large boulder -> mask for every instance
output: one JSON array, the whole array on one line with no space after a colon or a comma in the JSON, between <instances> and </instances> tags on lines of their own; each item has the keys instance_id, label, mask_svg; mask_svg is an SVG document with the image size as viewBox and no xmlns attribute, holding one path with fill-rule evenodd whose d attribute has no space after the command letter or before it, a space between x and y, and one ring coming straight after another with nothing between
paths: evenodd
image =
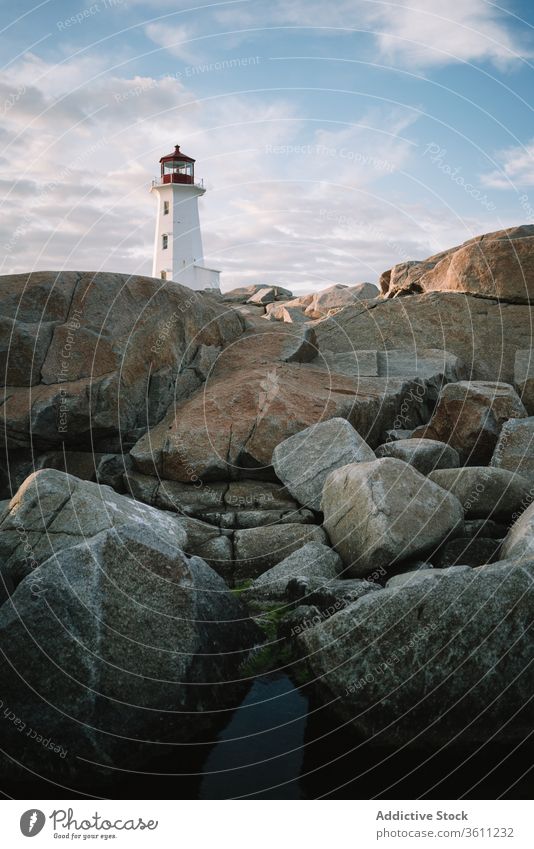
<instances>
[{"instance_id":1,"label":"large boulder","mask_svg":"<svg viewBox=\"0 0 534 849\"><path fill-rule=\"evenodd\" d=\"M223 301L230 303L243 304L248 302L257 295L261 295L262 292L269 291L274 296L269 300L285 300L292 298L292 293L288 290L278 285L264 284L251 284L246 286L238 287L223 293L221 297ZM262 303L261 297L259 301L252 301L252 303Z\"/></svg>"},{"instance_id":2,"label":"large boulder","mask_svg":"<svg viewBox=\"0 0 534 849\"><path fill-rule=\"evenodd\" d=\"M512 418L505 422L501 430L498 441L491 459L491 466L496 468L505 469L520 474L534 486L534 417L516 419Z\"/></svg>"},{"instance_id":3,"label":"large boulder","mask_svg":"<svg viewBox=\"0 0 534 849\"><path fill-rule=\"evenodd\" d=\"M371 462L348 465L332 472L327 479L323 490L322 507L324 514L324 525L335 548L343 560L348 576L363 577L377 570L387 569L393 564L430 550L463 522L463 509L457 498L418 472L410 465L394 458L384 458Z\"/></svg>"},{"instance_id":4,"label":"large boulder","mask_svg":"<svg viewBox=\"0 0 534 849\"><path fill-rule=\"evenodd\" d=\"M3 703L10 716L20 717L20 723L4 722L2 746L6 762L10 757L35 776L65 780L70 788L85 782L95 786L94 771L118 770L145 769L149 758L163 751L160 744L171 743L172 757L181 757L179 745L216 732L218 712L237 707L243 695L235 683L239 666L258 637L241 604L232 595L224 583L200 558L187 558L169 534L156 527L145 527L134 518L131 522L97 532L88 539L61 550L40 565L20 583L10 600L0 606L1 674L4 688ZM11 760L4 768L13 771L16 767Z\"/></svg>"},{"instance_id":5,"label":"large boulder","mask_svg":"<svg viewBox=\"0 0 534 849\"><path fill-rule=\"evenodd\" d=\"M233 568L232 581L237 584L256 578L308 543L326 545L328 541L324 530L316 525L289 524L266 526L239 530L235 531L233 538Z\"/></svg>"},{"instance_id":6,"label":"large boulder","mask_svg":"<svg viewBox=\"0 0 534 849\"><path fill-rule=\"evenodd\" d=\"M382 293L389 297L418 292L445 291L457 292L514 303L529 304L534 298L534 226L525 225L478 236L457 247L450 249L421 262L403 263L381 276Z\"/></svg>"},{"instance_id":7,"label":"large boulder","mask_svg":"<svg viewBox=\"0 0 534 849\"><path fill-rule=\"evenodd\" d=\"M201 344L218 348L241 335L244 323L236 312L207 294L195 292L174 282L162 283L151 278L108 273L40 272L2 277L0 285L0 313L11 323L8 348L3 350L2 380L7 379L0 419L8 445L47 448L60 444L93 447L101 441L106 449L110 439L141 431L160 420L183 382L194 376L193 387L200 385L193 368L189 368Z\"/></svg>"},{"instance_id":8,"label":"large boulder","mask_svg":"<svg viewBox=\"0 0 534 849\"><path fill-rule=\"evenodd\" d=\"M414 438L420 437L438 440L449 444L458 451L463 459L473 465L482 465L489 463L497 442L502 426L508 419L526 417L526 411L512 385L498 382L461 381L445 385L442 390L432 417L428 425L416 428L412 434Z\"/></svg>"},{"instance_id":9,"label":"large boulder","mask_svg":"<svg viewBox=\"0 0 534 849\"><path fill-rule=\"evenodd\" d=\"M531 502L510 529L504 541L502 548L502 558L508 558L521 559L534 557L534 504Z\"/></svg>"},{"instance_id":10,"label":"large boulder","mask_svg":"<svg viewBox=\"0 0 534 849\"><path fill-rule=\"evenodd\" d=\"M531 714L523 709L531 698L531 679L527 672L533 657L531 628L534 564L531 560L519 566L513 560L469 570L453 569L440 579L422 577L399 587L365 595L361 600L302 633L298 640L322 696L348 721L376 745L394 746L413 743L417 746L472 745L487 743L521 744L531 732Z\"/></svg>"},{"instance_id":11,"label":"large boulder","mask_svg":"<svg viewBox=\"0 0 534 849\"><path fill-rule=\"evenodd\" d=\"M287 362L288 350L302 349L302 328L278 322L260 322L223 351L204 386L189 399L177 401L163 421L138 441L131 454L138 471L165 479L191 483L259 476L272 479L271 457L276 446L287 438L310 426L335 417L347 419L371 447L382 443L389 428L411 428L427 420L441 386L451 379L457 379L464 366L459 360L441 351L426 351L419 361L408 352L393 369L397 356L392 361L386 354L383 376L373 377L341 374L329 369L319 356L312 362Z\"/></svg>"},{"instance_id":12,"label":"large boulder","mask_svg":"<svg viewBox=\"0 0 534 849\"><path fill-rule=\"evenodd\" d=\"M377 350L371 351L356 349L342 354L320 348L314 364L322 367L331 372L348 375L358 378L370 376L389 378L401 377L424 382L428 399L433 401L437 399L440 390L445 383L461 381L467 374L465 364L456 356L437 349L421 349L415 354L412 350L401 349Z\"/></svg>"},{"instance_id":13,"label":"large boulder","mask_svg":"<svg viewBox=\"0 0 534 849\"><path fill-rule=\"evenodd\" d=\"M331 548L321 543L309 542L289 555L276 565L259 576L244 594L246 600L276 601L286 596L288 583L296 577L310 577L320 579L322 586L336 579L343 567L339 555Z\"/></svg>"},{"instance_id":14,"label":"large boulder","mask_svg":"<svg viewBox=\"0 0 534 849\"><path fill-rule=\"evenodd\" d=\"M313 319L318 319L328 315L330 311L337 311L355 303L361 300L371 300L379 297L379 290L374 284L368 283L362 283L351 286L337 284L313 294L310 302L305 311L306 316Z\"/></svg>"},{"instance_id":15,"label":"large boulder","mask_svg":"<svg viewBox=\"0 0 534 849\"><path fill-rule=\"evenodd\" d=\"M497 380L512 383L514 379L514 363L516 351L532 347L532 321L530 307L511 304L503 305L499 302L462 294L435 292L390 300L364 301L318 323L315 327L319 349L340 353L348 353L355 349L385 351L404 348L415 360L423 349L439 348L461 359L467 366L466 378L477 380Z\"/></svg>"},{"instance_id":16,"label":"large boulder","mask_svg":"<svg viewBox=\"0 0 534 849\"><path fill-rule=\"evenodd\" d=\"M501 547L502 539L488 538L478 535L474 537L458 537L446 541L432 557L432 562L436 572L440 572L444 569L459 566L476 567L494 562L501 559Z\"/></svg>"},{"instance_id":17,"label":"large boulder","mask_svg":"<svg viewBox=\"0 0 534 849\"><path fill-rule=\"evenodd\" d=\"M254 474L271 477L271 459L275 447L289 437L323 420L337 417L347 419L370 445L382 443L386 430L396 423L414 425L424 420L429 392L426 381L400 377L380 378L352 378L344 375L328 374L311 364L274 363L270 366L220 373L216 370L204 389L171 410L166 418L138 441L131 453L137 469L142 473L185 482L249 477Z\"/></svg>"},{"instance_id":18,"label":"large boulder","mask_svg":"<svg viewBox=\"0 0 534 849\"><path fill-rule=\"evenodd\" d=\"M426 475L437 469L457 468L460 464L460 458L458 452L448 444L434 440L419 438L410 438L387 442L377 448L375 454L377 458L394 457L410 464L422 474Z\"/></svg>"},{"instance_id":19,"label":"large boulder","mask_svg":"<svg viewBox=\"0 0 534 849\"><path fill-rule=\"evenodd\" d=\"M272 458L272 464L278 477L299 503L319 512L324 482L331 471L347 464L375 460L374 452L346 419L334 418L309 427L275 446Z\"/></svg>"},{"instance_id":20,"label":"large boulder","mask_svg":"<svg viewBox=\"0 0 534 849\"><path fill-rule=\"evenodd\" d=\"M57 470L46 469L30 474L8 504L1 517L0 528L0 571L10 585L15 586L46 560L64 549L89 541L96 535L108 530L118 530L122 525L135 523L140 529L151 530L172 542L180 551L187 547L187 534L184 521L177 517L118 494L108 487L85 481Z\"/></svg>"},{"instance_id":21,"label":"large boulder","mask_svg":"<svg viewBox=\"0 0 534 849\"><path fill-rule=\"evenodd\" d=\"M256 480L216 481L201 485L187 484L176 481L165 480L132 472L126 478L128 490L134 498L145 503L186 516L191 516L223 527L232 528L252 527L279 522L306 522L313 518L313 514L300 508L285 489L278 483Z\"/></svg>"},{"instance_id":22,"label":"large boulder","mask_svg":"<svg viewBox=\"0 0 534 849\"><path fill-rule=\"evenodd\" d=\"M455 495L461 502L467 519L480 519L491 518L497 521L506 522L523 511L530 502L531 498L528 482L520 475L507 470L488 467L464 467L455 469L439 469L430 473L428 478Z\"/></svg>"},{"instance_id":23,"label":"large boulder","mask_svg":"<svg viewBox=\"0 0 534 849\"><path fill-rule=\"evenodd\" d=\"M514 385L530 417L534 412L534 348L528 348L528 349L516 351L514 369Z\"/></svg>"}]
</instances>

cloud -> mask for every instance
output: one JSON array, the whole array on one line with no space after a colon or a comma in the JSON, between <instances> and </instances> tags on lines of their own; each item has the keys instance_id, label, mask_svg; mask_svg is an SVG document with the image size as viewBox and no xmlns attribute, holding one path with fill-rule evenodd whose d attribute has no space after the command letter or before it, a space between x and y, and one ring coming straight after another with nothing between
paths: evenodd
<instances>
[{"instance_id":1,"label":"cloud","mask_svg":"<svg viewBox=\"0 0 534 849\"><path fill-rule=\"evenodd\" d=\"M534 186L534 138L525 145L511 147L497 153L494 158L500 165L499 168L483 175L481 179L484 185L494 188L501 189L520 188Z\"/></svg>"},{"instance_id":2,"label":"cloud","mask_svg":"<svg viewBox=\"0 0 534 849\"><path fill-rule=\"evenodd\" d=\"M294 27L315 28L322 37L329 35L348 36L359 32L367 33L370 40L368 54L378 59L407 67L422 68L461 62L490 62L502 68L517 62L521 57L532 56L532 44L524 42L513 28L514 18L501 9L483 0L462 0L444 6L442 0L339 0L330 4L325 18L323 0L273 0L268 5L261 0L228 7L215 7L214 14L225 25L255 28L262 25L290 25Z\"/></svg>"},{"instance_id":3,"label":"cloud","mask_svg":"<svg viewBox=\"0 0 534 849\"><path fill-rule=\"evenodd\" d=\"M368 20L376 22L381 31L376 35L381 56L408 66L422 66L443 65L455 62L491 62L501 68L511 65L523 57L532 55L532 46L526 44L514 33L504 12L483 0L464 0L446 5L440 0L401 0L394 4L378 4L368 16Z\"/></svg>"},{"instance_id":4,"label":"cloud","mask_svg":"<svg viewBox=\"0 0 534 849\"><path fill-rule=\"evenodd\" d=\"M201 59L199 51L194 29L189 25L173 25L166 22L164 23L150 23L145 28L145 34L155 44L167 50L174 56L189 64L197 64Z\"/></svg>"},{"instance_id":5,"label":"cloud","mask_svg":"<svg viewBox=\"0 0 534 849\"><path fill-rule=\"evenodd\" d=\"M61 68L34 57L24 57L0 77L3 92L21 93L2 117L0 154L4 168L3 200L0 206L0 243L3 258L2 273L22 272L38 268L117 271L150 275L155 207L148 189L160 156L178 143L197 159L197 175L204 178L209 191L200 203L206 263L223 270L224 287L261 280L283 282L296 291L321 287L336 282L374 281L391 264L409 258L421 258L482 231L486 222L456 219L451 213L430 210L394 193L389 181L391 176L411 167L413 145L410 136L418 112L407 108L375 108L353 116L346 124L323 126L310 119L299 104L275 93L226 94L201 101L180 77L94 75L89 57L64 63ZM496 229L492 220L485 229Z\"/></svg>"}]
</instances>

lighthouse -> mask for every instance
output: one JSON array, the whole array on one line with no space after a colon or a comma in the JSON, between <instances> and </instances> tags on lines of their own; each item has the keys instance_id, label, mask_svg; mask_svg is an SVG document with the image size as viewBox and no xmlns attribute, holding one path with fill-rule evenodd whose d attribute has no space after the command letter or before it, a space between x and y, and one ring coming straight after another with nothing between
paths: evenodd
<instances>
[{"instance_id":1,"label":"lighthouse","mask_svg":"<svg viewBox=\"0 0 534 849\"><path fill-rule=\"evenodd\" d=\"M180 151L180 146L176 145L173 153L163 156L160 160L160 175L157 180L153 180L151 190L157 197L157 212L152 275L163 280L172 280L195 290L212 288L219 289L219 271L205 267L204 263L198 206L198 199L206 193L202 183L196 183L194 171L195 160Z\"/></svg>"}]
</instances>

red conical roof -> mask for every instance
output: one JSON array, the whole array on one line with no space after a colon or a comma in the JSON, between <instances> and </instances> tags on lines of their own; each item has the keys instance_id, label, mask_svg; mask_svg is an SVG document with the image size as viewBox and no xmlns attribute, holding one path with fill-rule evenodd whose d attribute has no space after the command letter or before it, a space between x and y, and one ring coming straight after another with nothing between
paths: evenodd
<instances>
[{"instance_id":1,"label":"red conical roof","mask_svg":"<svg viewBox=\"0 0 534 849\"><path fill-rule=\"evenodd\" d=\"M162 157L159 161L162 163L169 160L179 159L183 161L194 163L195 161L197 161L180 151L180 146L176 145L173 153L167 155Z\"/></svg>"}]
</instances>

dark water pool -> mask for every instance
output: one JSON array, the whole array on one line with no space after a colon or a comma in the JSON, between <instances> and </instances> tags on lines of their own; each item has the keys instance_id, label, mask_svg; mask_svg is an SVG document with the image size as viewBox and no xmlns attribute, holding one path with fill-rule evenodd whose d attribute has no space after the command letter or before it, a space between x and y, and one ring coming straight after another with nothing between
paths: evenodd
<instances>
[{"instance_id":1,"label":"dark water pool","mask_svg":"<svg viewBox=\"0 0 534 849\"><path fill-rule=\"evenodd\" d=\"M203 768L204 776L200 787L199 798L209 799L236 798L258 798L299 799L304 798L300 782L303 760L303 749L308 712L308 698L297 689L286 675L274 674L257 679L226 727L220 734L216 744L208 756Z\"/></svg>"},{"instance_id":2,"label":"dark water pool","mask_svg":"<svg viewBox=\"0 0 534 849\"><path fill-rule=\"evenodd\" d=\"M363 799L380 798L389 799L532 798L534 791L533 751L529 741L515 748L488 746L470 751L466 748L431 752L406 748L398 752L385 748L377 749L358 737L350 725L343 723L332 709L317 701L312 690L295 686L287 675L273 673L258 677L251 684L238 707L222 720L219 733L205 742L169 747L156 762L147 763L143 772L112 772L109 779L85 784L82 772L67 793L51 782L35 782L0 788L13 798L75 798L90 794L99 798L136 799L166 798L175 799Z\"/></svg>"}]
</instances>

